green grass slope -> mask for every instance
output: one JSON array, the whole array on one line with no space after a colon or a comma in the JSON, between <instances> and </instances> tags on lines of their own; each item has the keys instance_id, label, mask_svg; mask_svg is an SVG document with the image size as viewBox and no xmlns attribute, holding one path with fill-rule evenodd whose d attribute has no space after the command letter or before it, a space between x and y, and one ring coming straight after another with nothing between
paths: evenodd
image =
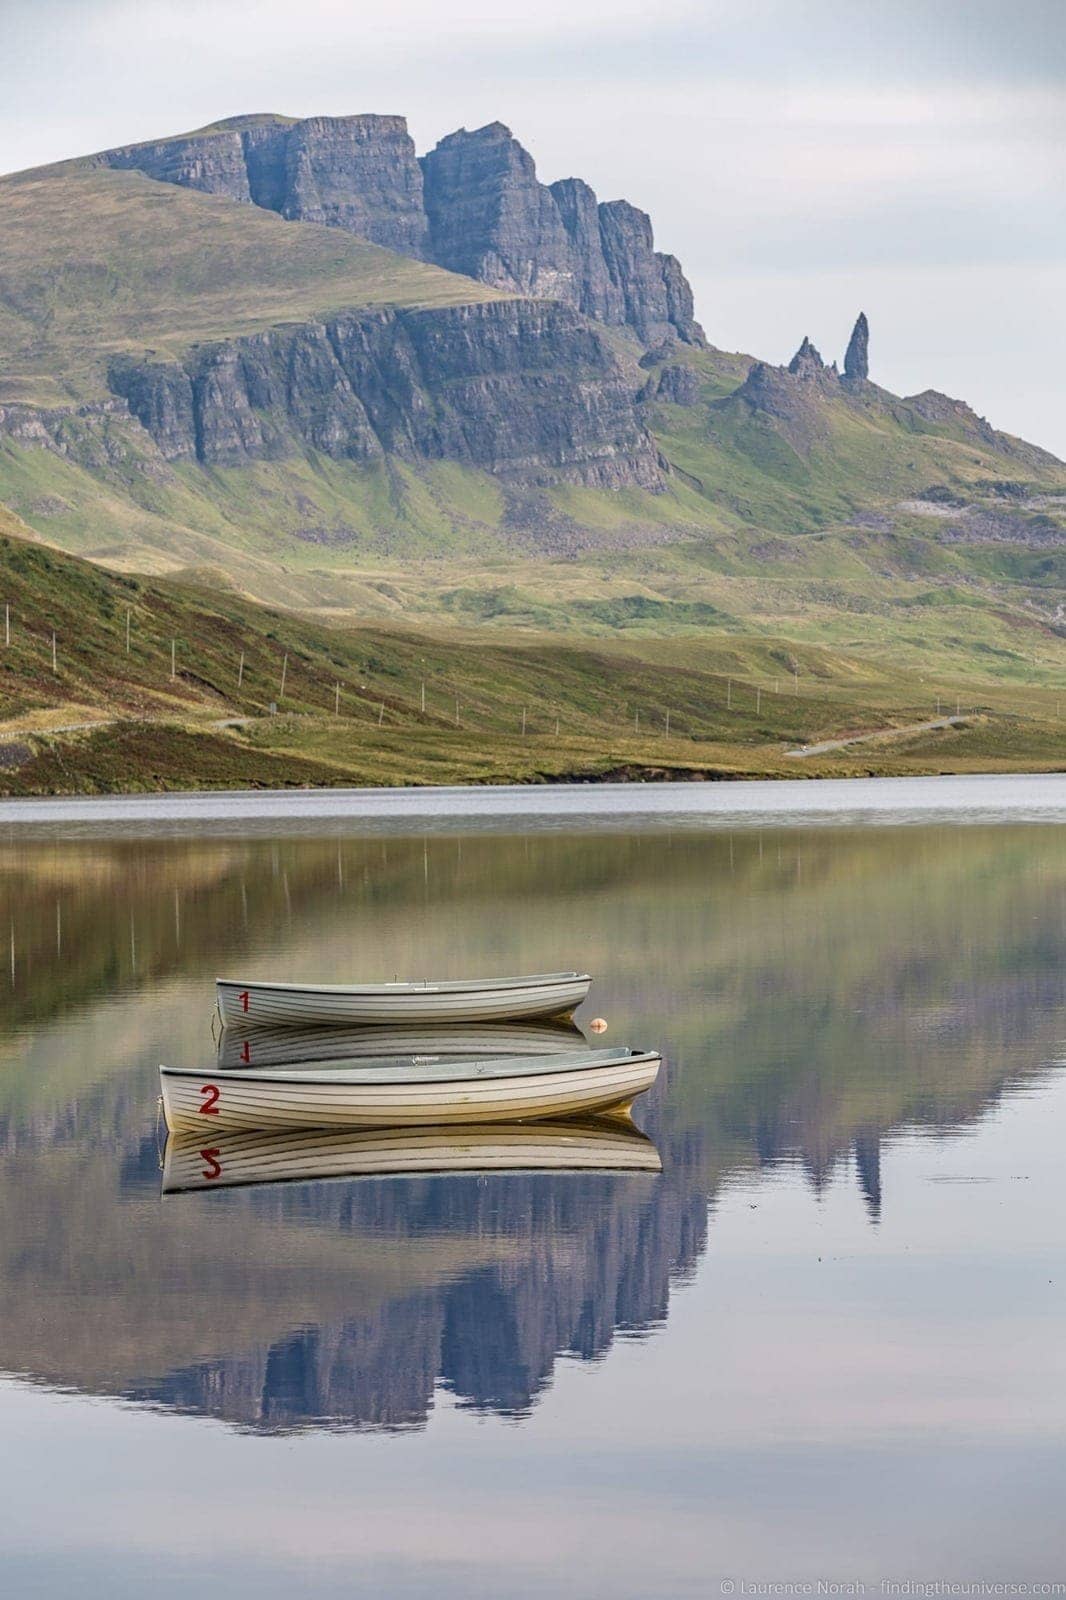
<instances>
[{"instance_id":1,"label":"green grass slope","mask_svg":"<svg viewBox=\"0 0 1066 1600\"><path fill-rule=\"evenodd\" d=\"M294 225L258 208L151 180L138 173L101 170L75 163L0 179L0 403L20 401L49 407L107 397L105 370L108 357L130 349L174 357L197 341L241 335L350 308L468 303L497 297L495 291L468 279L390 252L338 230L305 223Z\"/></svg>"},{"instance_id":2,"label":"green grass slope","mask_svg":"<svg viewBox=\"0 0 1066 1600\"><path fill-rule=\"evenodd\" d=\"M823 385L805 386L782 374L775 382L777 411L757 406L737 375L736 358L710 352L684 352L679 358L694 371L699 383L699 402L691 408L654 402L649 420L664 453L689 487L713 508L710 514L720 527L744 526L783 532L804 533L849 522L859 513L876 510L892 525L900 519L899 505L935 487L953 494L959 504L994 502L1001 512L1008 508L1001 491L1006 480L1018 491L1066 493L1066 467L1046 453L992 429L960 403L947 403L935 419L871 384L853 393L829 378ZM1056 515L1066 534L1066 505Z\"/></svg>"},{"instance_id":3,"label":"green grass slope","mask_svg":"<svg viewBox=\"0 0 1066 1600\"><path fill-rule=\"evenodd\" d=\"M1059 661L1057 687L954 680L945 672L935 691L944 713L963 711L961 724L913 732L934 718L934 690L919 677L823 645L736 634L677 640L572 638L332 626L293 613L271 611L219 590L117 575L18 536L18 522L6 519L0 532L0 599L10 619L10 644L0 633L0 792L13 794L206 787L502 781L874 771L996 770L1061 765L1066 756L1062 703L1066 688L1066 655ZM805 744L881 729L879 741L808 759L785 754Z\"/></svg>"}]
</instances>

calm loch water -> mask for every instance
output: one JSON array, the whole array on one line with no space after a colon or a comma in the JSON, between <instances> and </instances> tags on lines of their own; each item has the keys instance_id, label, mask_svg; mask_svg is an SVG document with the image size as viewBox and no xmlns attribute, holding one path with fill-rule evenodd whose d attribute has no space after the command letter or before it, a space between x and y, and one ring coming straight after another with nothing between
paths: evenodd
<instances>
[{"instance_id":1,"label":"calm loch water","mask_svg":"<svg viewBox=\"0 0 1066 1600\"><path fill-rule=\"evenodd\" d=\"M1066 1458L1066 827L1051 821L1062 792L1049 784L1040 822L995 821L995 796L969 818L799 828L667 815L589 827L572 797L551 824L412 819L384 831L363 815L256 831L233 819L213 837L110 824L0 835L0 1558L9 1594L650 1596L740 1594L769 1583L1056 1582L1066 1578L1060 1499ZM597 975L582 1021L607 1017L606 1041L662 1048L664 1073L636 1110L663 1171L374 1176L161 1195L156 1064L213 1061L212 982L216 974L323 978L490 974L575 966Z\"/></svg>"}]
</instances>

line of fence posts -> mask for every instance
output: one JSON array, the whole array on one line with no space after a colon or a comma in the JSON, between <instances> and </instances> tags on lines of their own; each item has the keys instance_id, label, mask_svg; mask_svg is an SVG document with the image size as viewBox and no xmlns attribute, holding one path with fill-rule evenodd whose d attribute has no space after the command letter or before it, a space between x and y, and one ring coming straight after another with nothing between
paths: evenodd
<instances>
[{"instance_id":1,"label":"line of fence posts","mask_svg":"<svg viewBox=\"0 0 1066 1600\"><path fill-rule=\"evenodd\" d=\"M4 646L11 647L11 603L4 602ZM132 608L127 606L125 625L125 652L130 655L132 640ZM58 633L54 628L51 632L52 673L58 675ZM287 682L288 652L284 652L282 661L279 701L283 698ZM177 639L171 638L170 681L177 681L176 665ZM242 649L239 654L237 689L242 690L247 653ZM334 714L339 716L341 687L340 680L334 680ZM422 714L426 712L426 684L423 678L420 682L419 706ZM521 735L526 737L528 728L528 707L523 705L521 715ZM755 709L757 715L761 715L762 686L755 685ZM726 707L731 710L733 706L732 696L733 680L727 677ZM671 729L671 710L667 707L664 713L664 734L669 737ZM461 726L461 703L458 693L455 698L455 726ZM634 709L634 734L640 735L640 707ZM379 727L384 723L385 701L380 701L377 723ZM798 694L798 663L792 668L794 693ZM936 695L936 716L943 713L943 694ZM1055 718L1062 719L1062 702L1056 700ZM560 736L561 720L558 713L555 718L555 737ZM957 696L955 716L961 717L961 696ZM780 693L780 679L774 678L772 693Z\"/></svg>"},{"instance_id":2,"label":"line of fence posts","mask_svg":"<svg viewBox=\"0 0 1066 1600\"><path fill-rule=\"evenodd\" d=\"M4 603L4 644L9 647L11 642L11 627L10 604ZM287 682L288 652L283 652L279 694L279 704L284 695ZM127 654L131 654L132 608L126 607L125 648ZM242 691L246 659L246 652L242 649L239 654L237 681L237 690ZM175 682L177 677L176 663L177 639L171 638L170 679ZM52 672L58 674L57 633L52 630ZM341 685L338 679L334 682L334 714L339 716ZM422 715L426 710L426 684L423 678L420 682L419 704ZM521 716L521 733L524 738L528 730L528 707L523 706ZM455 726L461 726L461 703L458 693L455 698ZM671 709L667 708L664 714L664 733L669 738L671 725ZM634 733L639 736L640 728L640 707L634 709ZM732 678L727 678L727 708L732 709ZM385 704L383 700L379 706L377 726L383 726ZM761 687L756 687L756 712L761 712ZM560 737L561 719L558 713L555 718L555 736ZM957 701L957 716L961 711L961 701ZM938 715L940 710L940 696L937 701ZM775 679L775 691L779 685Z\"/></svg>"}]
</instances>

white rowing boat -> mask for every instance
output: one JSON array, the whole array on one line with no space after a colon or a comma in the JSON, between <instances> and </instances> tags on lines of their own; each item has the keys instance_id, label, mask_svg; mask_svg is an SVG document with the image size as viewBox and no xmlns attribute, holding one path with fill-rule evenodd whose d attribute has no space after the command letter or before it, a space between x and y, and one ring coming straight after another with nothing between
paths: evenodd
<instances>
[{"instance_id":1,"label":"white rowing boat","mask_svg":"<svg viewBox=\"0 0 1066 1600\"><path fill-rule=\"evenodd\" d=\"M401 1056L505 1057L548 1054L589 1048L585 1034L572 1022L546 1019L540 1022L448 1024L402 1024L361 1028L323 1027L308 1029L286 1028L223 1028L218 1047L219 1068L292 1066L323 1062L354 1064L362 1059Z\"/></svg>"},{"instance_id":2,"label":"white rowing boat","mask_svg":"<svg viewBox=\"0 0 1066 1600\"><path fill-rule=\"evenodd\" d=\"M428 1128L345 1131L327 1130L227 1133L206 1140L203 1133L168 1135L163 1164L162 1193L171 1194L185 1191L282 1182L331 1180L397 1175L508 1172L661 1172L661 1158L651 1141L633 1125L610 1118L565 1121Z\"/></svg>"},{"instance_id":3,"label":"white rowing boat","mask_svg":"<svg viewBox=\"0 0 1066 1600\"><path fill-rule=\"evenodd\" d=\"M586 974L568 972L489 980L402 981L364 985L313 985L217 979L216 984L219 1012L226 1025L261 1026L363 1025L384 1023L489 1021L569 1015L587 996L592 979Z\"/></svg>"},{"instance_id":4,"label":"white rowing boat","mask_svg":"<svg viewBox=\"0 0 1066 1600\"><path fill-rule=\"evenodd\" d=\"M450 1060L416 1057L361 1061L358 1066L307 1071L246 1069L224 1070L159 1067L164 1115L170 1132L313 1127L380 1127L521 1121L590 1114L628 1106L655 1081L662 1060L657 1052L604 1049L527 1058Z\"/></svg>"}]
</instances>

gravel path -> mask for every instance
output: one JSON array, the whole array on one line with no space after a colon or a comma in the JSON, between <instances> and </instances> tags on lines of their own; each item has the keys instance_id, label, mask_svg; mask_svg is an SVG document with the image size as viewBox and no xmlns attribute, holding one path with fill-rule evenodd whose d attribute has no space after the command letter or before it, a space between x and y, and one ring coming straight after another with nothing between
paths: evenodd
<instances>
[{"instance_id":1,"label":"gravel path","mask_svg":"<svg viewBox=\"0 0 1066 1600\"><path fill-rule=\"evenodd\" d=\"M866 742L889 741L895 739L963 724L969 720L968 716L955 715L906 726L883 729L839 739L823 741L784 752L787 757L802 758L828 753Z\"/></svg>"}]
</instances>

